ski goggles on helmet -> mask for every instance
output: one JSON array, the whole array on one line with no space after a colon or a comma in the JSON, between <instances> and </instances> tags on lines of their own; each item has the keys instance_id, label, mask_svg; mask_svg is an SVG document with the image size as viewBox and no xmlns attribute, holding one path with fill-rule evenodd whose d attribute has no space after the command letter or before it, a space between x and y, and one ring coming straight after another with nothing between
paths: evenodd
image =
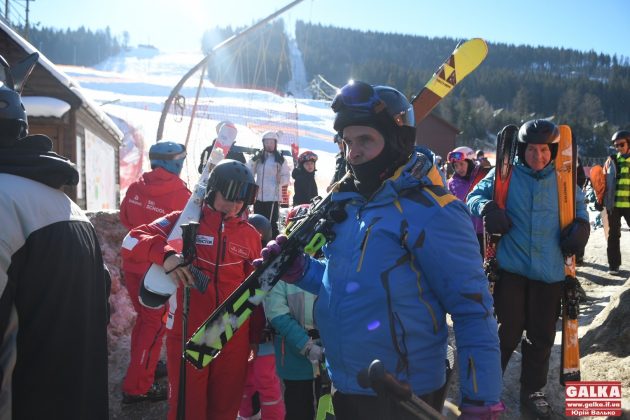
<instances>
[{"instance_id":1,"label":"ski goggles on helmet","mask_svg":"<svg viewBox=\"0 0 630 420\"><path fill-rule=\"evenodd\" d=\"M457 151L452 151L454 152L449 152L447 156L447 162L451 163L464 161L467 158L465 153Z\"/></svg>"},{"instance_id":2,"label":"ski goggles on helmet","mask_svg":"<svg viewBox=\"0 0 630 420\"><path fill-rule=\"evenodd\" d=\"M233 202L243 201L246 206L254 203L258 189L257 185L252 183L235 180L225 179L217 179L211 189L213 191L219 191L223 196L225 200Z\"/></svg>"},{"instance_id":3,"label":"ski goggles on helmet","mask_svg":"<svg viewBox=\"0 0 630 420\"><path fill-rule=\"evenodd\" d=\"M318 160L318 156L314 153L310 151L309 151L302 153L298 158L298 162L301 163L308 162L306 161L311 161L315 162Z\"/></svg>"},{"instance_id":4,"label":"ski goggles on helmet","mask_svg":"<svg viewBox=\"0 0 630 420\"><path fill-rule=\"evenodd\" d=\"M385 111L389 117L393 120L394 124L400 127L405 126L414 126L415 122L412 108L395 113L388 108L387 104L379 95L372 85L358 81L354 81L341 88L333 100L331 107L335 113L346 110L354 113L357 118L373 116Z\"/></svg>"}]
</instances>

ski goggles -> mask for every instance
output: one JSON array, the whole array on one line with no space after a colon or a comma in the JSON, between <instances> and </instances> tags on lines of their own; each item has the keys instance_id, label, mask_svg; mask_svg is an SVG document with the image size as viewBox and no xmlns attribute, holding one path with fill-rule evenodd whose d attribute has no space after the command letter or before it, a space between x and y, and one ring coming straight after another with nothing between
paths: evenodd
<instances>
[{"instance_id":1,"label":"ski goggles","mask_svg":"<svg viewBox=\"0 0 630 420\"><path fill-rule=\"evenodd\" d=\"M298 161L301 163L308 162L306 161L311 161L315 162L318 160L318 156L315 153L311 152L305 152L299 156Z\"/></svg>"},{"instance_id":2,"label":"ski goggles","mask_svg":"<svg viewBox=\"0 0 630 420\"><path fill-rule=\"evenodd\" d=\"M221 192L225 200L233 202L243 201L246 206L254 203L258 189L256 184L234 180L229 180L221 179L216 181L215 185L212 186L212 190Z\"/></svg>"},{"instance_id":3,"label":"ski goggles","mask_svg":"<svg viewBox=\"0 0 630 420\"><path fill-rule=\"evenodd\" d=\"M447 162L451 163L464 161L466 158L466 154L462 152L456 151L452 152L449 152L447 156Z\"/></svg>"},{"instance_id":4,"label":"ski goggles","mask_svg":"<svg viewBox=\"0 0 630 420\"><path fill-rule=\"evenodd\" d=\"M398 113L394 113L388 109L387 105L383 99L378 95L373 86L364 82L354 81L341 88L333 100L331 107L335 113L345 110L355 113L358 118L360 116L369 117L384 111L391 117L395 124L400 127L405 126L414 126L415 122L412 108Z\"/></svg>"}]
</instances>

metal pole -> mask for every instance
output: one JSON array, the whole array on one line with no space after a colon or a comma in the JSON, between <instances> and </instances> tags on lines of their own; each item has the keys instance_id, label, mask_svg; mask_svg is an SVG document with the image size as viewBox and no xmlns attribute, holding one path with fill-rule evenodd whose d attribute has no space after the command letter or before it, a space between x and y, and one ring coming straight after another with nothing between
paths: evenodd
<instances>
[{"instance_id":1,"label":"metal pole","mask_svg":"<svg viewBox=\"0 0 630 420\"><path fill-rule=\"evenodd\" d=\"M213 47L211 51L197 64L187 72L179 82L175 86L171 92L164 105L158 126L156 142L162 138L165 120L171 105L175 97L181 89L188 78L197 71L202 68L217 51L231 44L236 40L244 36L257 29L276 17L303 1L304 0L294 0L294 1L275 12L258 22L238 33L230 37Z\"/></svg>"}]
</instances>

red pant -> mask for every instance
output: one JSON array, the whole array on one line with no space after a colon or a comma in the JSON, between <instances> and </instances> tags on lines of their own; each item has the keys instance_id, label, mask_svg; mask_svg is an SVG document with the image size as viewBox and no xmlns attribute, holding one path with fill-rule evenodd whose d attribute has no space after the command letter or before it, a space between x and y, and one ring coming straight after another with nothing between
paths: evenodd
<instances>
[{"instance_id":1,"label":"red pant","mask_svg":"<svg viewBox=\"0 0 630 420\"><path fill-rule=\"evenodd\" d=\"M253 416L252 401L252 397L257 391L259 394L262 418L266 420L284 420L285 416L285 408L282 396L280 383L276 374L275 359L275 354L259 356L248 365L248 374L239 411L240 416L247 418Z\"/></svg>"},{"instance_id":2,"label":"red pant","mask_svg":"<svg viewBox=\"0 0 630 420\"><path fill-rule=\"evenodd\" d=\"M200 370L196 369L190 364L186 362L186 411L185 416L186 420L236 420L247 373L247 362L249 351L248 323L245 323L236 333L221 352L217 358L206 367ZM177 410L179 387L179 378L182 348L182 336L169 330L166 341L167 347L167 366L169 374L169 405L168 420L175 420L177 416ZM190 336L195 328L189 325Z\"/></svg>"},{"instance_id":3,"label":"red pant","mask_svg":"<svg viewBox=\"0 0 630 420\"><path fill-rule=\"evenodd\" d=\"M124 272L125 283L132 303L137 313L135 324L131 334L130 353L130 361L122 387L122 391L128 394L137 395L145 394L150 388L154 381L154 372L159 359L162 345L162 339L165 332L165 326L163 320L168 309L166 304L164 308L156 309L151 309L142 305L139 300L139 291L143 275L129 272Z\"/></svg>"}]
</instances>

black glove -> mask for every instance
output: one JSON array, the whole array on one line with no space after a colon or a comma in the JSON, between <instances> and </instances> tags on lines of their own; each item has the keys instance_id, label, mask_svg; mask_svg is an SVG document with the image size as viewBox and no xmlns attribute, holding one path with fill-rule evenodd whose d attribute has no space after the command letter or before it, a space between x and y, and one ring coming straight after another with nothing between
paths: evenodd
<instances>
[{"instance_id":1,"label":"black glove","mask_svg":"<svg viewBox=\"0 0 630 420\"><path fill-rule=\"evenodd\" d=\"M512 225L512 224L504 209L499 208L495 201L490 200L483 208L481 212L481 217L482 215L485 230L491 234L504 234L508 232Z\"/></svg>"},{"instance_id":2,"label":"black glove","mask_svg":"<svg viewBox=\"0 0 630 420\"><path fill-rule=\"evenodd\" d=\"M569 225L562 230L560 238L560 246L564 255L575 255L583 252L589 238L590 232L590 226L589 222L583 219L577 218Z\"/></svg>"},{"instance_id":3,"label":"black glove","mask_svg":"<svg viewBox=\"0 0 630 420\"><path fill-rule=\"evenodd\" d=\"M596 201L594 206L595 208L595 210L600 211L600 212L604 210L604 208L603 204L601 204L597 201Z\"/></svg>"}]
</instances>

